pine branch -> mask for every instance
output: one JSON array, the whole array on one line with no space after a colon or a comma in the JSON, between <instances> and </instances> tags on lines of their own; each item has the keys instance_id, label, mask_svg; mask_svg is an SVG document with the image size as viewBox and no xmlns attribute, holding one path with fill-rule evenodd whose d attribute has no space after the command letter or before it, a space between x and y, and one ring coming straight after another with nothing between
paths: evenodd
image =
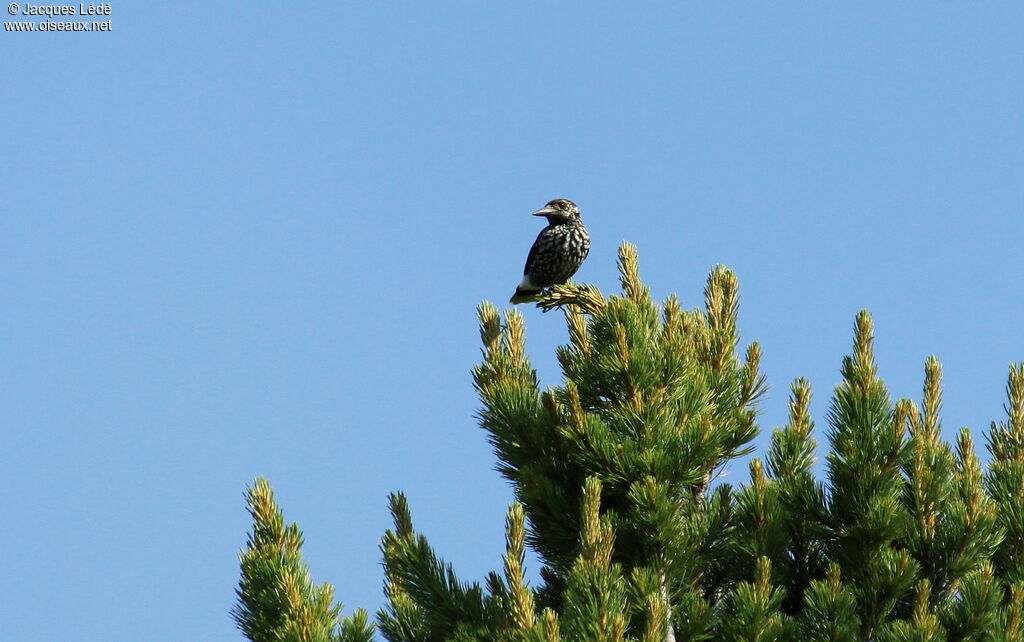
<instances>
[{"instance_id":1,"label":"pine branch","mask_svg":"<svg viewBox=\"0 0 1024 642\"><path fill-rule=\"evenodd\" d=\"M907 410L901 405L895 413L883 383L878 379L873 354L872 322L869 314L863 310L856 318L853 355L844 358L842 372L844 380L835 390L829 414L832 451L828 456L828 472L831 489L828 506L830 531L829 552L856 591L861 612L861 634L869 639L886 620L899 599L908 593L919 568L906 551L897 550L896 543L910 525L910 517L901 500L903 484L900 468Z\"/></svg>"},{"instance_id":2,"label":"pine branch","mask_svg":"<svg viewBox=\"0 0 1024 642\"><path fill-rule=\"evenodd\" d=\"M510 592L508 608L511 614L512 626L514 630L523 634L534 629L536 616L533 594L525 585L523 568L524 562L525 516L522 505L517 503L509 508L506 524L505 578Z\"/></svg>"},{"instance_id":3,"label":"pine branch","mask_svg":"<svg viewBox=\"0 0 1024 642\"><path fill-rule=\"evenodd\" d=\"M273 492L267 480L258 477L252 486L247 488L246 501L254 524L246 549L240 553L241 579L237 591L238 601L232 613L238 627L248 639L258 642L267 642L284 640L300 642L365 642L372 638L373 626L368 624L365 611L359 610L350 618L340 618L341 604L333 604L333 589L330 584L313 585L308 569L301 556L302 534L296 524L285 525L282 513L274 500Z\"/></svg>"},{"instance_id":4,"label":"pine branch","mask_svg":"<svg viewBox=\"0 0 1024 642\"><path fill-rule=\"evenodd\" d=\"M1024 363L1010 365L1007 387L1007 423L992 423L988 436L988 448L993 457L984 484L996 503L1000 523L1005 533L1004 538L993 558L998 575L1009 585L1024 584Z\"/></svg>"},{"instance_id":5,"label":"pine branch","mask_svg":"<svg viewBox=\"0 0 1024 642\"><path fill-rule=\"evenodd\" d=\"M606 302L600 291L592 285L579 285L571 282L563 285L555 285L539 294L536 305L545 312L557 307L575 306L587 314L595 314L601 311L605 306Z\"/></svg>"},{"instance_id":6,"label":"pine branch","mask_svg":"<svg viewBox=\"0 0 1024 642\"><path fill-rule=\"evenodd\" d=\"M805 606L800 615L800 629L807 639L816 642L855 642L862 639L859 632L861 628L856 595L853 589L841 581L841 574L838 565L832 564L829 568L825 579L811 582L807 590Z\"/></svg>"},{"instance_id":7,"label":"pine branch","mask_svg":"<svg viewBox=\"0 0 1024 642\"><path fill-rule=\"evenodd\" d=\"M626 603L626 586L619 565L612 563L614 544L614 533L609 519L600 515L601 485L597 479L589 478L584 487L581 519L582 525L579 556L568 578L564 616L566 632L570 639L585 640L596 642L622 642L625 638L627 624Z\"/></svg>"},{"instance_id":8,"label":"pine branch","mask_svg":"<svg viewBox=\"0 0 1024 642\"><path fill-rule=\"evenodd\" d=\"M393 642L408 640L438 640L470 635L496 636L500 627L498 608L493 599L486 596L478 584L464 584L459 581L452 567L436 556L425 537L414 533L405 495L392 494L390 500L396 530L386 532L381 545L386 579L385 591L389 601L388 608L377 613L382 633Z\"/></svg>"},{"instance_id":9,"label":"pine branch","mask_svg":"<svg viewBox=\"0 0 1024 642\"><path fill-rule=\"evenodd\" d=\"M778 611L785 593L771 584L770 561L763 557L758 560L753 582L741 582L727 602L722 618L720 633L720 639L766 642L785 639L795 631L795 626L789 617Z\"/></svg>"}]
</instances>

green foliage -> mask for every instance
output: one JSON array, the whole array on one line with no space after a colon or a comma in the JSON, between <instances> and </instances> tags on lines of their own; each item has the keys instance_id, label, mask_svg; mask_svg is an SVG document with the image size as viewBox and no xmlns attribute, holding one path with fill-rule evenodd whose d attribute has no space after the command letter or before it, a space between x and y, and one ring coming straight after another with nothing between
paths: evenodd
<instances>
[{"instance_id":1,"label":"green foliage","mask_svg":"<svg viewBox=\"0 0 1024 642\"><path fill-rule=\"evenodd\" d=\"M623 296L604 299L593 289L565 285L550 295L564 306L571 343L557 352L566 379L563 386L542 391L525 355L522 316L511 310L501 322L495 309L485 304L480 309L485 361L473 373L484 406L479 416L497 452L500 472L510 480L530 519L529 543L539 552L547 572L538 597L545 606L560 607L568 576L580 552L580 512L584 480L592 476L603 483L601 506L616 534L615 560L628 568L655 568L665 576L665 592L674 593L698 589L709 563L691 553L709 544L706 529L716 523L705 511L707 485L725 462L749 451L748 445L755 434L753 403L765 388L757 368L759 349L753 344L742 363L735 355L738 290L735 277L722 267L715 270L705 291L706 310L683 311L673 298L660 308L651 301L637 274L635 250L624 244L619 259ZM712 577L705 589L714 591ZM542 308L551 302L541 297Z\"/></svg>"},{"instance_id":2,"label":"green foliage","mask_svg":"<svg viewBox=\"0 0 1024 642\"><path fill-rule=\"evenodd\" d=\"M784 596L782 590L773 586L771 582L770 563L766 557L761 557L758 561L755 580L739 582L733 591L725 601L722 611L719 639L726 640L766 642L781 640L795 632L794 624L789 617L779 611Z\"/></svg>"},{"instance_id":3,"label":"green foliage","mask_svg":"<svg viewBox=\"0 0 1024 642\"><path fill-rule=\"evenodd\" d=\"M832 641L837 642L852 642L859 639L861 621L858 612L857 597L852 588L841 581L839 567L833 563L828 569L825 578L811 581L804 595L805 599L803 608L799 614L802 635L807 639L816 642Z\"/></svg>"},{"instance_id":4,"label":"green foliage","mask_svg":"<svg viewBox=\"0 0 1024 642\"><path fill-rule=\"evenodd\" d=\"M782 531L784 539L782 550L775 548L771 551L771 559L780 582L787 591L782 610L795 616L803 607L805 593L812 581L823 576L826 558L825 547L828 532L826 526L824 489L813 477L814 452L816 444L811 435L814 425L810 417L811 388L806 380L798 379L793 383L789 406L789 420L786 426L773 432L768 453L768 471L778 498L776 509L770 514L773 527Z\"/></svg>"},{"instance_id":5,"label":"green foliage","mask_svg":"<svg viewBox=\"0 0 1024 642\"><path fill-rule=\"evenodd\" d=\"M983 471L968 429L961 429L953 446L942 440L941 366L933 356L926 361L922 401L892 400L874 364L872 317L863 311L856 315L852 353L842 360L842 379L828 403L824 479L817 478L811 386L802 378L792 383L788 423L773 431L765 458L749 461L749 481L737 487L715 481L729 463L752 452L758 400L765 391L757 342L739 353L737 279L726 267L715 267L708 279L702 308L686 311L674 296L655 304L639 276L635 248L624 243L619 252L621 295L605 296L592 286L569 283L540 294L537 307L564 311L569 343L556 351L563 375L560 385L543 389L527 357L523 316L483 303L478 310L484 357L472 376L481 401L479 420L495 450L498 471L511 483L517 501L508 509L503 574L491 573L483 584L463 582L415 530L404 495L390 496L394 526L382 540L387 605L377 613L377 627L387 641L551 642L747 640L770 641L941 640L1024 641L1024 363L1010 367L1006 422L992 424L987 436L991 462ZM248 498L255 525L243 560L236 622L251 640L367 640L373 635L364 613L341 619L329 585L314 587L299 554L301 535L295 525L285 527L265 481L258 479ZM527 546L537 554L541 583L531 588L524 568Z\"/></svg>"},{"instance_id":6,"label":"green foliage","mask_svg":"<svg viewBox=\"0 0 1024 642\"><path fill-rule=\"evenodd\" d=\"M994 558L996 569L1011 584L1024 584L1024 362L1010 367L1007 391L1009 402L1007 407L1008 421L1004 423L993 423L988 434L989 449L993 458L985 480L985 485L996 504L999 522L1005 531L1005 536Z\"/></svg>"},{"instance_id":7,"label":"green foliage","mask_svg":"<svg viewBox=\"0 0 1024 642\"><path fill-rule=\"evenodd\" d=\"M253 529L246 548L239 556L242 576L237 590L238 602L232 612L235 622L246 637L256 642L367 642L372 639L374 626L368 623L365 611L360 609L351 617L339 617L342 606L333 604L333 588L329 583L314 587L307 567L301 556L302 534L296 524L285 525L283 515L275 502L269 482L259 477L246 492L247 505L253 520Z\"/></svg>"},{"instance_id":8,"label":"green foliage","mask_svg":"<svg viewBox=\"0 0 1024 642\"><path fill-rule=\"evenodd\" d=\"M404 495L394 494L390 496L391 510L396 526L395 531L386 531L382 545L386 583L385 592L389 599L389 607L379 613L380 629L388 640L446 640L459 638L472 639L494 633L498 605L495 597L486 595L479 584L464 584L459 581L452 568L437 557L424 536L418 535L413 531L411 518Z\"/></svg>"},{"instance_id":9,"label":"green foliage","mask_svg":"<svg viewBox=\"0 0 1024 642\"><path fill-rule=\"evenodd\" d=\"M862 637L870 639L901 597L905 595L917 575L918 566L907 550L897 545L897 539L910 527L910 516L901 501L903 485L900 464L905 445L903 414L895 412L882 381L877 378L872 347L872 323L867 311L857 315L854 338L854 354L844 358L842 372L844 381L835 390L829 416L832 429L829 435L832 447L827 459L830 494L827 498L826 525L829 531L826 542L829 557L839 565L844 578L851 582L859 598Z\"/></svg>"}]
</instances>

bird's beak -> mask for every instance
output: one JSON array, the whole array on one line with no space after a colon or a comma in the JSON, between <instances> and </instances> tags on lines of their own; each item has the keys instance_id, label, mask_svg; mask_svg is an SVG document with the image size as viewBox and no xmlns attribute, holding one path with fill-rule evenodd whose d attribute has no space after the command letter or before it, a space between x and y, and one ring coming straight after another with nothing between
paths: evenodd
<instances>
[{"instance_id":1,"label":"bird's beak","mask_svg":"<svg viewBox=\"0 0 1024 642\"><path fill-rule=\"evenodd\" d=\"M557 211L556 209L550 206L545 206L545 207L533 213L534 216L548 216L556 213Z\"/></svg>"}]
</instances>

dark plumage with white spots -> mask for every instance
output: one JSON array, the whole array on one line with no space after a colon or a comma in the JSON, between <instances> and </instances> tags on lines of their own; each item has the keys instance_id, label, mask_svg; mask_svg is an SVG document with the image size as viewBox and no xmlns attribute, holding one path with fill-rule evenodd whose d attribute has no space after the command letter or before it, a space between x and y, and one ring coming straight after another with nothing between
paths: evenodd
<instances>
[{"instance_id":1,"label":"dark plumage with white spots","mask_svg":"<svg viewBox=\"0 0 1024 642\"><path fill-rule=\"evenodd\" d=\"M510 301L515 304L534 300L540 291L553 285L565 283L578 269L589 252L590 242L589 233L581 221L579 208L571 201L564 199L554 199L533 215L546 217L549 224L540 232L529 253L524 270L524 277Z\"/></svg>"}]
</instances>

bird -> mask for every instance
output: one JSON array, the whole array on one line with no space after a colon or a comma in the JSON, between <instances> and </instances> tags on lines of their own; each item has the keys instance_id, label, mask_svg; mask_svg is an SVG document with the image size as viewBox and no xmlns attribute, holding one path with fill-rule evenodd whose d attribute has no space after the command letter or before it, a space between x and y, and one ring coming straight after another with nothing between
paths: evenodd
<instances>
[{"instance_id":1,"label":"bird","mask_svg":"<svg viewBox=\"0 0 1024 642\"><path fill-rule=\"evenodd\" d=\"M532 215L546 217L549 223L538 235L528 255L524 269L524 277L510 300L512 304L533 301L543 289L553 285L565 283L578 269L588 254L590 246L590 236L580 217L580 211L576 204L567 199L554 199Z\"/></svg>"}]
</instances>

